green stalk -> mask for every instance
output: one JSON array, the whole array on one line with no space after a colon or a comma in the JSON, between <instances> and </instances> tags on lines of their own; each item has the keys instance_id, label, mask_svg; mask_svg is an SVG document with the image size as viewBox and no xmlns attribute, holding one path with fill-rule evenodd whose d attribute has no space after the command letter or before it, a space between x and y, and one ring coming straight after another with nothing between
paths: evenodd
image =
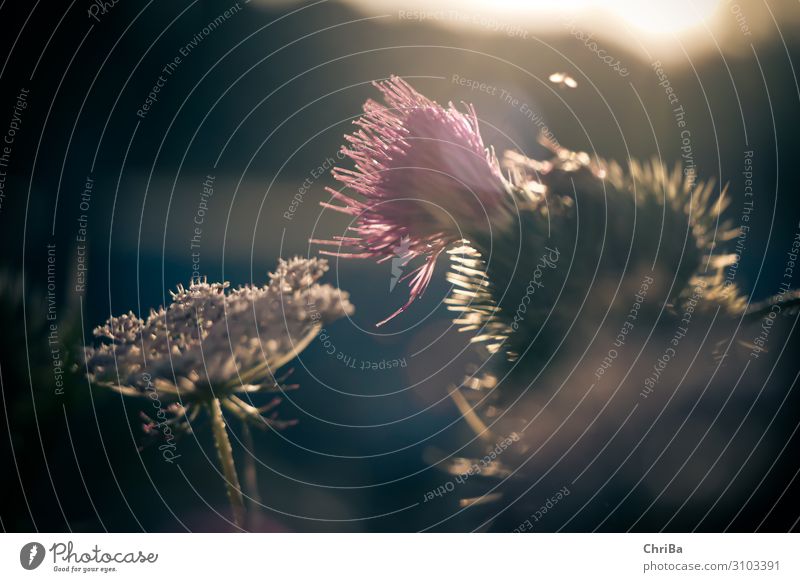
<instances>
[{"instance_id":1,"label":"green stalk","mask_svg":"<svg viewBox=\"0 0 800 582\"><path fill-rule=\"evenodd\" d=\"M234 462L231 444L227 432L225 421L220 404L219 399L213 397L208 403L211 420L211 425L220 464L225 478L228 497L231 504L234 522L238 527L243 528L245 511L241 488Z\"/></svg>"},{"instance_id":2,"label":"green stalk","mask_svg":"<svg viewBox=\"0 0 800 582\"><path fill-rule=\"evenodd\" d=\"M257 476L257 468L254 460L255 448L251 430L246 420L242 424L242 433L243 443L245 448L244 477L245 488L249 501L248 505L249 527L251 531L259 526L259 516L262 503L258 489Z\"/></svg>"}]
</instances>

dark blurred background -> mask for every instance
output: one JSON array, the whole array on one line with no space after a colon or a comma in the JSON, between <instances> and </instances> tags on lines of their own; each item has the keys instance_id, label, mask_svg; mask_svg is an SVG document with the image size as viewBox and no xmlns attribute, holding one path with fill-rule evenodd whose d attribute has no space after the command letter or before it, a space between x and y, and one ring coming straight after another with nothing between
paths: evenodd
<instances>
[{"instance_id":1,"label":"dark blurred background","mask_svg":"<svg viewBox=\"0 0 800 582\"><path fill-rule=\"evenodd\" d=\"M168 299L168 291L193 276L192 237L204 183L212 175L215 189L203 217L198 270L211 280L261 283L280 257L317 254L307 239L341 233L348 221L320 207L339 148L364 100L378 97L370 82L396 73L438 102L474 103L486 144L541 157L538 135L546 128L563 146L618 160L659 156L670 165L680 162L684 136L653 64L658 61L683 107L697 176L728 184L732 201L727 217L737 223L744 199L745 152L752 151L754 210L736 281L758 299L776 293L798 222L799 86L793 64L800 56L800 9L790 3L663 3L663 13L622 4L497 2L484 9L473 3L188 1L35 3L9 0L0 4L0 133L9 129L21 91L26 97L8 158L0 217L2 298L0 461L3 467L2 528L8 531L224 530L225 493L215 469L213 445L203 421L178 443L180 467L168 465L141 435L140 403L88 384L69 364L94 327L114 312L145 312ZM472 360L467 336L454 330L441 300L449 290L441 270L410 313L377 330L373 325L404 302L402 285L390 292L390 266L332 261L328 281L350 291L357 313L328 329L337 352L361 361L404 359L406 366L380 370L350 369L315 341L294 365L291 382L301 385L280 408L281 417L300 421L281 433L256 434L254 453L265 510L259 529L317 531L471 530L483 522L449 500L421 501L449 478L428 463L432 451L458 452L473 437L447 393ZM766 381L777 396L761 417L745 415L752 398L734 408L753 435L732 460L739 495L705 519L642 514L635 497L623 499L647 467L632 468L628 483L606 489L589 510L566 522L608 477L616 464L569 498L570 505L541 529L678 530L786 530L797 526L797 453L796 340L788 324L774 346L787 346L774 368L751 380L753 394ZM679 469L681 451L652 461L667 478ZM86 215L86 271L79 274L80 215ZM52 347L64 357L63 391L54 383ZM564 72L577 82L575 89L548 81L551 73ZM163 85L147 112L141 109L161 74ZM542 500L557 490L558 481L542 484ZM631 409L610 413L613 428ZM48 288L48 256L54 257L54 279ZM57 341L48 344L49 324L57 323ZM246 454L233 427L236 455ZM752 449L764 463L748 465Z\"/></svg>"}]
</instances>

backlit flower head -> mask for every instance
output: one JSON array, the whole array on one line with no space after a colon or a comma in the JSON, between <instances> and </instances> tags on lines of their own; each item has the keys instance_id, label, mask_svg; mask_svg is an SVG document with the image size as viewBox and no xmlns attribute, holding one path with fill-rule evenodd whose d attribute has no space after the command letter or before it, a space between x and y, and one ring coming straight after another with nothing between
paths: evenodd
<instances>
[{"instance_id":1,"label":"backlit flower head","mask_svg":"<svg viewBox=\"0 0 800 582\"><path fill-rule=\"evenodd\" d=\"M511 219L508 201L508 186L493 152L484 147L474 109L469 105L465 114L451 104L446 108L423 96L397 76L374 84L383 94L386 106L369 99L363 106L364 114L354 122L360 129L345 138L350 143L341 151L355 162L355 169L334 168L333 176L362 198L356 198L328 187L332 199L344 204L321 203L325 207L353 216L350 235L311 242L339 247L322 253L348 258L372 258L380 262L392 259L401 247L407 260L424 256L425 262L403 278L410 278L410 297L404 305L378 326L404 311L425 289L431 278L436 260L445 248L476 229L487 230L489 223Z\"/></svg>"},{"instance_id":2,"label":"backlit flower head","mask_svg":"<svg viewBox=\"0 0 800 582\"><path fill-rule=\"evenodd\" d=\"M229 283L195 282L187 288L179 286L168 307L152 311L145 320L131 313L111 318L103 325L95 329L94 335L102 340L97 346L86 348L86 366L91 379L128 395L147 396L156 391L160 398L181 403L175 407L176 416L194 403L216 397L231 411L241 417L254 416L255 409L235 395L244 392L272 392L281 390L274 373L305 348L324 323L353 312L346 292L317 282L328 268L325 260L296 258L288 261L281 260L275 273L270 274L268 284L263 286L247 285L228 291Z\"/></svg>"}]
</instances>

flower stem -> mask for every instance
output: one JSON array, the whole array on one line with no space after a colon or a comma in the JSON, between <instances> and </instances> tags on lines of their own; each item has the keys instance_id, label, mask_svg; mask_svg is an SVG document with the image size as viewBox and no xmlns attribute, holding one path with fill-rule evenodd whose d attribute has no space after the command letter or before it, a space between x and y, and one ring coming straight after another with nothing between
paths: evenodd
<instances>
[{"instance_id":1,"label":"flower stem","mask_svg":"<svg viewBox=\"0 0 800 582\"><path fill-rule=\"evenodd\" d=\"M255 447L251 430L246 420L244 421L241 428L243 443L246 450L244 466L244 484L249 500L248 506L249 530L257 529L260 525L259 515L262 503L258 489L257 474L257 469L254 461Z\"/></svg>"},{"instance_id":2,"label":"flower stem","mask_svg":"<svg viewBox=\"0 0 800 582\"><path fill-rule=\"evenodd\" d=\"M225 421L218 398L212 398L208 403L211 419L212 430L219 459L226 483L228 497L232 507L233 518L236 525L241 528L244 524L244 503L237 473L234 462L231 444L227 432Z\"/></svg>"}]
</instances>

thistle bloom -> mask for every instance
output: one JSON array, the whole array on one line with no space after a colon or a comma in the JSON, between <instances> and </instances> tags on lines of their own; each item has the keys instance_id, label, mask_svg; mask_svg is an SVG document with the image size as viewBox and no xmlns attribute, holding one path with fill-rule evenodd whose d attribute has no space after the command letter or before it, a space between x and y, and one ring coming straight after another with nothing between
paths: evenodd
<instances>
[{"instance_id":1,"label":"thistle bloom","mask_svg":"<svg viewBox=\"0 0 800 582\"><path fill-rule=\"evenodd\" d=\"M354 170L335 168L333 176L359 195L360 199L329 189L333 198L344 205L323 204L353 217L352 235L316 242L340 247L328 254L385 261L401 255L403 260L423 256L426 262L406 276L413 276L409 300L388 319L405 310L429 285L437 257L448 248L452 264L448 278L454 290L446 302L451 310L462 314L454 321L465 330L478 332L472 341L484 343L493 354L501 348L512 361L527 349L531 338L538 337L544 345L563 336L580 310L589 280L585 274L597 271L596 283L615 285L629 273L641 268L676 274L673 295L664 299L671 305L681 304L699 283L708 288L706 298L733 314L742 312L746 301L735 286L722 293L723 269L731 264L735 256L724 252L721 244L736 234L719 216L728 202L723 193L714 201L714 182L703 183L677 170L671 172L658 160L646 163L631 162L625 167L561 147L554 139L541 141L553 155L543 162L507 151L502 165L482 141L474 107L462 114L451 105L444 109L395 76L375 85L383 94L386 106L367 100L362 117L355 122L361 129L346 137L350 145L341 151L355 162ZM546 286L538 277L540 260L557 256L571 257L567 269L550 269ZM662 245L658 232L687 233L686 245ZM631 240L636 240L635 253L631 252Z\"/></svg>"},{"instance_id":2,"label":"thistle bloom","mask_svg":"<svg viewBox=\"0 0 800 582\"><path fill-rule=\"evenodd\" d=\"M678 167L671 171L661 161L617 163L563 148L553 139L541 141L551 154L546 160L531 159L517 152L506 152L502 166L482 142L474 109L461 114L451 105L446 109L419 94L401 79L375 84L385 97L385 107L369 100L344 153L355 162L355 170L335 169L333 175L358 197L328 190L341 205L323 204L353 217L352 235L316 242L354 249L350 254L330 252L342 256L383 260L425 256L425 263L414 272L409 301L390 318L405 310L430 281L436 259L446 248L451 259L449 309L461 313L454 322L474 334L472 340L503 356L481 362L450 395L468 423L482 440L478 460L501 445L509 449L468 487L487 477L503 479L461 501L463 508L504 496L510 506L523 508L526 520L533 512L519 502L587 434L586 419L596 422L622 385L640 388L624 378L646 377L653 360L639 357L645 352L660 358L665 345L677 346L676 330L708 324L698 349L706 345L715 322L726 320L738 330L739 317L762 319L776 306L784 313L797 312L800 292L788 290L753 307L735 284L726 285L726 270L738 260L724 248L738 232L720 216L728 203L724 192ZM552 463L531 462L533 448L560 454ZM564 452L552 435L573 423L575 434L562 440L571 446ZM620 383L615 387L601 377L615 358ZM578 406L583 410L594 398L597 405L582 421L569 421ZM672 354L694 363L696 356L685 342ZM456 458L451 471L460 475L477 460ZM610 440L620 431L619 417L612 415ZM647 437L654 420L637 416ZM550 424L536 420L556 405ZM533 386L547 390L540 400ZM672 370L681 385L687 377ZM575 386L583 395L576 394L563 386ZM599 337L614 338L612 342L595 341ZM647 299L640 293L646 283Z\"/></svg>"},{"instance_id":3,"label":"thistle bloom","mask_svg":"<svg viewBox=\"0 0 800 582\"><path fill-rule=\"evenodd\" d=\"M339 247L336 251L322 251L323 254L352 258L373 258L380 262L391 260L402 248L404 261L424 256L424 263L406 275L403 279L410 277L410 296L407 302L380 325L404 311L425 289L430 281L437 258L451 244L477 229L486 230L492 224L514 219L508 208L508 184L504 178L494 153L483 145L474 108L468 106L466 114L459 111L451 104L446 109L419 93L403 80L393 76L387 81L374 83L384 96L386 107L370 99L363 105L364 115L354 123L361 128L346 138L350 145L341 151L355 162L355 169L334 168L333 176L345 186L362 196L362 201L328 187L331 197L345 205L321 203L325 207L353 216L352 236L338 236L330 240L315 240L311 242ZM342 247L351 247L352 252L342 251Z\"/></svg>"}]
</instances>

